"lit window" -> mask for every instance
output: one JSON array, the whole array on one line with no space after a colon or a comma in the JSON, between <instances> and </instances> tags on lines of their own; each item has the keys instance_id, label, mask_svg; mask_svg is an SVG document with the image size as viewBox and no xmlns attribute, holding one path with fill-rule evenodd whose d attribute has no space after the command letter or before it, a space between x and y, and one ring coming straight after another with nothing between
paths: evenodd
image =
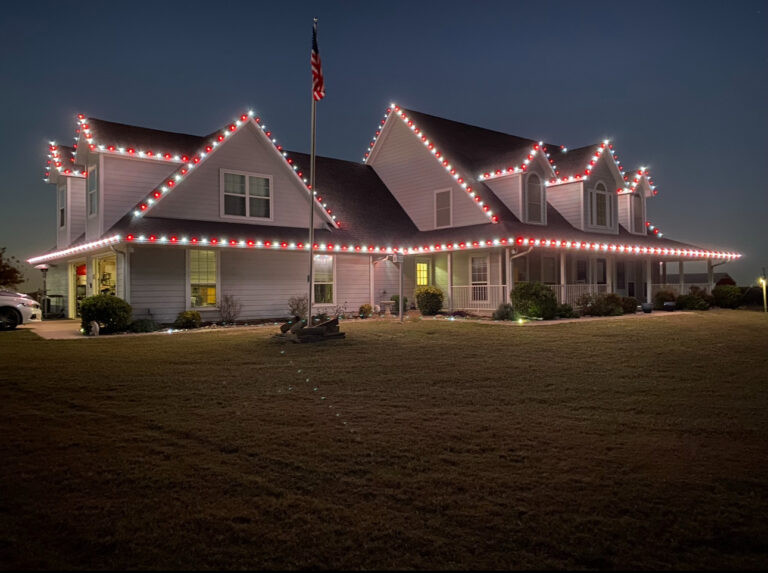
<instances>
[{"instance_id":1,"label":"lit window","mask_svg":"<svg viewBox=\"0 0 768 573\"><path fill-rule=\"evenodd\" d=\"M271 178L243 173L229 172L222 172L222 215L230 217L244 217L264 219L271 219Z\"/></svg>"},{"instance_id":2,"label":"lit window","mask_svg":"<svg viewBox=\"0 0 768 573\"><path fill-rule=\"evenodd\" d=\"M333 304L334 300L334 257L331 255L315 255L313 262L314 304Z\"/></svg>"},{"instance_id":3,"label":"lit window","mask_svg":"<svg viewBox=\"0 0 768 573\"><path fill-rule=\"evenodd\" d=\"M66 223L66 206L67 196L66 191L67 185L66 180L58 183L57 190L58 202L59 228L65 227Z\"/></svg>"},{"instance_id":4,"label":"lit window","mask_svg":"<svg viewBox=\"0 0 768 573\"><path fill-rule=\"evenodd\" d=\"M471 257L471 301L488 301L488 257Z\"/></svg>"},{"instance_id":5,"label":"lit window","mask_svg":"<svg viewBox=\"0 0 768 573\"><path fill-rule=\"evenodd\" d=\"M88 167L87 178L87 201L88 215L91 216L96 215L98 211L98 170L96 164Z\"/></svg>"},{"instance_id":6,"label":"lit window","mask_svg":"<svg viewBox=\"0 0 768 573\"><path fill-rule=\"evenodd\" d=\"M191 303L192 307L212 307L217 305L217 252L213 250L204 250L194 249L189 252L191 299Z\"/></svg>"},{"instance_id":7,"label":"lit window","mask_svg":"<svg viewBox=\"0 0 768 573\"><path fill-rule=\"evenodd\" d=\"M424 286L429 285L429 262L416 262L416 286Z\"/></svg>"},{"instance_id":8,"label":"lit window","mask_svg":"<svg viewBox=\"0 0 768 573\"><path fill-rule=\"evenodd\" d=\"M439 191L435 193L435 227L438 228L451 226L451 190L446 190L444 191Z\"/></svg>"},{"instance_id":9,"label":"lit window","mask_svg":"<svg viewBox=\"0 0 768 573\"><path fill-rule=\"evenodd\" d=\"M543 194L541 180L536 174L529 174L527 181L526 189L527 205L527 222L543 223Z\"/></svg>"}]
</instances>

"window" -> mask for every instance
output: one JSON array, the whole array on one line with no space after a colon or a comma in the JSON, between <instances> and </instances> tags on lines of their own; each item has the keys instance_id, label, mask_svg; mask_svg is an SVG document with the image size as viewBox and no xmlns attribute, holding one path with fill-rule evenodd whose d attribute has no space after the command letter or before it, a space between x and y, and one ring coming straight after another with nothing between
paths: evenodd
<instances>
[{"instance_id":1,"label":"window","mask_svg":"<svg viewBox=\"0 0 768 573\"><path fill-rule=\"evenodd\" d=\"M438 228L451 226L451 191L449 190L435 192L435 227Z\"/></svg>"},{"instance_id":2,"label":"window","mask_svg":"<svg viewBox=\"0 0 768 573\"><path fill-rule=\"evenodd\" d=\"M616 275L617 289L626 289L626 280L625 267L624 262L616 262Z\"/></svg>"},{"instance_id":3,"label":"window","mask_svg":"<svg viewBox=\"0 0 768 573\"><path fill-rule=\"evenodd\" d=\"M88 216L95 216L98 212L98 169L96 164L89 166L87 173L87 208Z\"/></svg>"},{"instance_id":4,"label":"window","mask_svg":"<svg viewBox=\"0 0 768 573\"><path fill-rule=\"evenodd\" d=\"M527 181L526 188L527 220L529 222L540 223L544 222L543 215L543 193L541 179L535 174L529 174Z\"/></svg>"},{"instance_id":5,"label":"window","mask_svg":"<svg viewBox=\"0 0 768 573\"><path fill-rule=\"evenodd\" d=\"M333 304L334 300L334 257L331 255L315 255L313 262L313 280L314 304Z\"/></svg>"},{"instance_id":6,"label":"window","mask_svg":"<svg viewBox=\"0 0 768 573\"><path fill-rule=\"evenodd\" d=\"M556 261L555 257L548 257L544 256L546 257L542 257L542 282L548 284L555 284L557 280L556 265Z\"/></svg>"},{"instance_id":7,"label":"window","mask_svg":"<svg viewBox=\"0 0 768 573\"><path fill-rule=\"evenodd\" d=\"M596 259L596 284L606 284L607 280L607 268L605 259Z\"/></svg>"},{"instance_id":8,"label":"window","mask_svg":"<svg viewBox=\"0 0 768 573\"><path fill-rule=\"evenodd\" d=\"M577 283L587 283L587 261L582 259L576 261L576 279Z\"/></svg>"},{"instance_id":9,"label":"window","mask_svg":"<svg viewBox=\"0 0 768 573\"><path fill-rule=\"evenodd\" d=\"M471 257L471 301L488 301L488 257Z\"/></svg>"},{"instance_id":10,"label":"window","mask_svg":"<svg viewBox=\"0 0 768 573\"><path fill-rule=\"evenodd\" d=\"M60 229L66 226L66 213L67 191L67 184L66 180L58 183L57 187L58 207L58 225Z\"/></svg>"},{"instance_id":11,"label":"window","mask_svg":"<svg viewBox=\"0 0 768 573\"><path fill-rule=\"evenodd\" d=\"M595 189L590 191L590 225L598 227L612 227L612 197L607 191L605 186L602 182L598 182Z\"/></svg>"},{"instance_id":12,"label":"window","mask_svg":"<svg viewBox=\"0 0 768 573\"><path fill-rule=\"evenodd\" d=\"M643 197L639 194L634 194L631 196L632 206L633 228L634 233L640 233L644 231Z\"/></svg>"},{"instance_id":13,"label":"window","mask_svg":"<svg viewBox=\"0 0 768 573\"><path fill-rule=\"evenodd\" d=\"M430 273L429 262L416 262L416 286L425 286L430 284Z\"/></svg>"},{"instance_id":14,"label":"window","mask_svg":"<svg viewBox=\"0 0 768 573\"><path fill-rule=\"evenodd\" d=\"M267 219L272 219L271 204L271 177L255 175L246 173L222 171L221 176L222 208L222 216Z\"/></svg>"},{"instance_id":15,"label":"window","mask_svg":"<svg viewBox=\"0 0 768 573\"><path fill-rule=\"evenodd\" d=\"M213 250L192 249L189 253L189 260L191 296L191 307L215 307L217 303L217 252Z\"/></svg>"}]
</instances>

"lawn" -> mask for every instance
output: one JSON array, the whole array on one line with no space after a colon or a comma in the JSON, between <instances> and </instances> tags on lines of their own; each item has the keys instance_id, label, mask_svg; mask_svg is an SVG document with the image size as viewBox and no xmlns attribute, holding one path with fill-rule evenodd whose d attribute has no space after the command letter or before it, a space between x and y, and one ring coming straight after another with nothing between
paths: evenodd
<instances>
[{"instance_id":1,"label":"lawn","mask_svg":"<svg viewBox=\"0 0 768 573\"><path fill-rule=\"evenodd\" d=\"M45 342L27 330L0 334L0 566L6 569L196 568L449 569L566 568L764 568L768 566L768 322L764 314L741 311L712 311L539 326L498 325L425 320L414 322L355 321L343 325L348 339L312 345L282 344L270 339L274 328Z\"/></svg>"}]
</instances>

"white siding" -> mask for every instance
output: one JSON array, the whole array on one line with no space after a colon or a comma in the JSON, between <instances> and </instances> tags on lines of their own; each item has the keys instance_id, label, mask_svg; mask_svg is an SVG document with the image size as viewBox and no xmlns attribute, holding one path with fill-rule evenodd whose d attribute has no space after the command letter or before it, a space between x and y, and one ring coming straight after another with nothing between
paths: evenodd
<instances>
[{"instance_id":1,"label":"white siding","mask_svg":"<svg viewBox=\"0 0 768 573\"><path fill-rule=\"evenodd\" d=\"M388 127L379 139L371 164L376 172L420 230L430 230L435 228L434 191L451 188L452 193L452 226L457 227L485 223L489 223L488 219L468 195L435 159L429 151L401 120L392 118Z\"/></svg>"},{"instance_id":2,"label":"white siding","mask_svg":"<svg viewBox=\"0 0 768 573\"><path fill-rule=\"evenodd\" d=\"M524 221L524 216L522 202L522 176L520 173L495 179L491 179L484 182L493 192L513 213L519 220Z\"/></svg>"},{"instance_id":3,"label":"white siding","mask_svg":"<svg viewBox=\"0 0 768 573\"><path fill-rule=\"evenodd\" d=\"M631 207L631 195L628 194L617 197L619 223L628 231L632 232Z\"/></svg>"},{"instance_id":4,"label":"white siding","mask_svg":"<svg viewBox=\"0 0 768 573\"><path fill-rule=\"evenodd\" d=\"M174 218L207 221L230 221L240 223L250 223L247 219L222 218L220 206L220 169L228 169L272 176L273 221L253 220L253 224L295 227L306 227L308 192L299 182L292 171L259 129L249 124L243 128L218 148L176 188L160 201L147 216ZM317 209L316 214L316 226L322 226L327 219ZM154 185L162 182L157 180ZM310 176L307 170L305 176ZM302 165L304 169L310 168Z\"/></svg>"},{"instance_id":5,"label":"white siding","mask_svg":"<svg viewBox=\"0 0 768 573\"><path fill-rule=\"evenodd\" d=\"M184 248L136 247L131 255L131 303L135 317L145 317L149 312L153 319L162 323L172 323L180 312L185 310L186 274L186 254Z\"/></svg>"},{"instance_id":6,"label":"white siding","mask_svg":"<svg viewBox=\"0 0 768 573\"><path fill-rule=\"evenodd\" d=\"M129 212L154 189L170 174L176 170L176 165L158 161L135 159L109 156L103 158L103 167L101 199L103 203L104 232L108 231L114 224Z\"/></svg>"},{"instance_id":7,"label":"white siding","mask_svg":"<svg viewBox=\"0 0 768 573\"><path fill-rule=\"evenodd\" d=\"M550 187L547 188L547 202L553 206L568 222L576 228L582 230L584 229L583 206L583 182L573 182Z\"/></svg>"},{"instance_id":8,"label":"white siding","mask_svg":"<svg viewBox=\"0 0 768 573\"><path fill-rule=\"evenodd\" d=\"M390 300L392 295L399 293L399 270L397 266L389 260L377 261L374 255L375 270L374 277L374 283L375 287L374 294L374 303L379 305L382 300Z\"/></svg>"},{"instance_id":9,"label":"white siding","mask_svg":"<svg viewBox=\"0 0 768 573\"><path fill-rule=\"evenodd\" d=\"M86 217L86 201L85 194L86 184L85 179L69 177L68 180L68 188L69 208L67 216L68 220L67 231L68 229L68 245L85 233Z\"/></svg>"},{"instance_id":10,"label":"white siding","mask_svg":"<svg viewBox=\"0 0 768 573\"><path fill-rule=\"evenodd\" d=\"M337 304L345 307L345 312L357 313L359 306L370 303L369 272L369 260L368 256L350 255L336 255L336 298ZM306 257L304 259L306 265Z\"/></svg>"}]
</instances>

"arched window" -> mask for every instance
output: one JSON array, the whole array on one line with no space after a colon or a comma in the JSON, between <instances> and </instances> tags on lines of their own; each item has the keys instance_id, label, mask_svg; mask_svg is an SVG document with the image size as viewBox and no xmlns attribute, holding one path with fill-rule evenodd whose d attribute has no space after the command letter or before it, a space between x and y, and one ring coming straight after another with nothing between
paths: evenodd
<instances>
[{"instance_id":1,"label":"arched window","mask_svg":"<svg viewBox=\"0 0 768 573\"><path fill-rule=\"evenodd\" d=\"M527 222L543 223L543 207L544 203L543 190L541 180L537 174L530 173L527 180L526 192Z\"/></svg>"},{"instance_id":2,"label":"arched window","mask_svg":"<svg viewBox=\"0 0 768 573\"><path fill-rule=\"evenodd\" d=\"M643 199L640 194L637 193L632 195L632 209L633 231L637 233L643 232L644 226Z\"/></svg>"},{"instance_id":3,"label":"arched window","mask_svg":"<svg viewBox=\"0 0 768 573\"><path fill-rule=\"evenodd\" d=\"M590 193L590 225L598 227L608 227L612 226L612 197L608 192L605 186L602 182L598 182L595 187Z\"/></svg>"}]
</instances>

